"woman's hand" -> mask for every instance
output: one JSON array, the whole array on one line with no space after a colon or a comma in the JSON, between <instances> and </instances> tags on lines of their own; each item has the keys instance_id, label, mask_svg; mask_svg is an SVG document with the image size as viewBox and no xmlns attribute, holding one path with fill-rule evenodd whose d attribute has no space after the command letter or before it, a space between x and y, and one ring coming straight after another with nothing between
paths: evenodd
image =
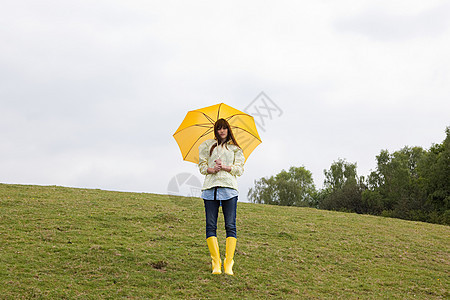
<instances>
[{"instance_id":1,"label":"woman's hand","mask_svg":"<svg viewBox=\"0 0 450 300\"><path fill-rule=\"evenodd\" d=\"M222 169L221 165L220 165L216 163L217 164L213 167L215 168L208 168L207 171L210 175L211 174L217 173Z\"/></svg>"},{"instance_id":2,"label":"woman's hand","mask_svg":"<svg viewBox=\"0 0 450 300\"><path fill-rule=\"evenodd\" d=\"M231 167L229 166L222 166L222 168L221 169L225 171L230 172L231 171Z\"/></svg>"},{"instance_id":3,"label":"woman's hand","mask_svg":"<svg viewBox=\"0 0 450 300\"><path fill-rule=\"evenodd\" d=\"M231 167L229 166L222 165L222 161L220 159L216 159L218 160L215 160L216 164L216 166L219 166L220 167L219 171L222 170L229 172L231 171Z\"/></svg>"},{"instance_id":4,"label":"woman's hand","mask_svg":"<svg viewBox=\"0 0 450 300\"><path fill-rule=\"evenodd\" d=\"M215 164L214 168L208 168L207 171L210 175L211 174L217 173L222 170L229 172L231 171L231 167L230 166L226 166L222 165L222 161L219 159L215 160L216 164Z\"/></svg>"},{"instance_id":5,"label":"woman's hand","mask_svg":"<svg viewBox=\"0 0 450 300\"><path fill-rule=\"evenodd\" d=\"M214 171L215 173L219 172L222 168L221 165L216 163L216 165L214 167Z\"/></svg>"},{"instance_id":6,"label":"woman's hand","mask_svg":"<svg viewBox=\"0 0 450 300\"><path fill-rule=\"evenodd\" d=\"M216 173L220 171L221 169L222 171L222 161L220 159L216 159L218 160L215 160L216 165L215 165L214 169L216 172Z\"/></svg>"},{"instance_id":7,"label":"woman's hand","mask_svg":"<svg viewBox=\"0 0 450 300\"><path fill-rule=\"evenodd\" d=\"M208 174L214 174L218 172L217 170L216 172L216 167L212 168L208 168L207 171Z\"/></svg>"}]
</instances>

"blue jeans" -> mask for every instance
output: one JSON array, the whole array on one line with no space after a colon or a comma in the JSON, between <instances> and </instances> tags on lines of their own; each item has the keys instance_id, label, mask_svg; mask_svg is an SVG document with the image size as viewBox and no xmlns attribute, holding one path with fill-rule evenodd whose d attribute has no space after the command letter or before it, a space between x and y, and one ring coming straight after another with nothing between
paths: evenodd
<instances>
[{"instance_id":1,"label":"blue jeans","mask_svg":"<svg viewBox=\"0 0 450 300\"><path fill-rule=\"evenodd\" d=\"M204 200L206 220L206 239L212 236L216 236L218 212L219 211L220 201L222 204L222 209L225 223L226 237L237 237L236 224L236 211L238 198L237 196L227 200L218 201L220 200Z\"/></svg>"}]
</instances>

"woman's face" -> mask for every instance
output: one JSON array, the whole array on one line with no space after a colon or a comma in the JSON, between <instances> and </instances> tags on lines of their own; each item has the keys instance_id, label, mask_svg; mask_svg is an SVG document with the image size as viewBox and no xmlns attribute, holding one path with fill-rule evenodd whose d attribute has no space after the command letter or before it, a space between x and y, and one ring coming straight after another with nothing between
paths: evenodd
<instances>
[{"instance_id":1,"label":"woman's face","mask_svg":"<svg viewBox=\"0 0 450 300\"><path fill-rule=\"evenodd\" d=\"M222 141L225 140L228 135L228 128L220 128L219 130L218 128L218 133Z\"/></svg>"}]
</instances>

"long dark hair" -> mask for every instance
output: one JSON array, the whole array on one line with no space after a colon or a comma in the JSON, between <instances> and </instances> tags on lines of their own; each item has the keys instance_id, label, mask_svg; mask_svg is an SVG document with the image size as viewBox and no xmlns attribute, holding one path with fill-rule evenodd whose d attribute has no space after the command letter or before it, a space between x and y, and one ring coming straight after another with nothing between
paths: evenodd
<instances>
[{"instance_id":1,"label":"long dark hair","mask_svg":"<svg viewBox=\"0 0 450 300\"><path fill-rule=\"evenodd\" d=\"M210 155L211 155L214 149L218 144L220 145L225 144L225 148L227 144L231 139L231 143L239 147L239 146L234 136L230 125L225 119L221 118L216 121L214 125L214 133L215 139L219 143L214 143L211 148L210 151ZM224 142L222 142L220 137L218 133L218 129L226 128L228 132L227 136Z\"/></svg>"}]
</instances>

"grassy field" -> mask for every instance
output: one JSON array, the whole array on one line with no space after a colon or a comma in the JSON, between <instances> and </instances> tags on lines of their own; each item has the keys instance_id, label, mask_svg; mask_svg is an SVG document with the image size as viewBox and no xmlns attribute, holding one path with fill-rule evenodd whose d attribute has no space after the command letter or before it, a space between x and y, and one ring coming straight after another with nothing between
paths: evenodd
<instances>
[{"instance_id":1,"label":"grassy field","mask_svg":"<svg viewBox=\"0 0 450 300\"><path fill-rule=\"evenodd\" d=\"M201 199L148 194L56 187L28 186L0 184L0 299L33 298L106 299L110 298L199 299L337 299L449 299L450 227L446 226L378 217L325 211L307 208L283 207L242 203L238 203L238 243L235 259L235 276L211 275L210 259L204 236L204 207ZM222 216L219 220L219 244L224 254L225 237Z\"/></svg>"}]
</instances>

